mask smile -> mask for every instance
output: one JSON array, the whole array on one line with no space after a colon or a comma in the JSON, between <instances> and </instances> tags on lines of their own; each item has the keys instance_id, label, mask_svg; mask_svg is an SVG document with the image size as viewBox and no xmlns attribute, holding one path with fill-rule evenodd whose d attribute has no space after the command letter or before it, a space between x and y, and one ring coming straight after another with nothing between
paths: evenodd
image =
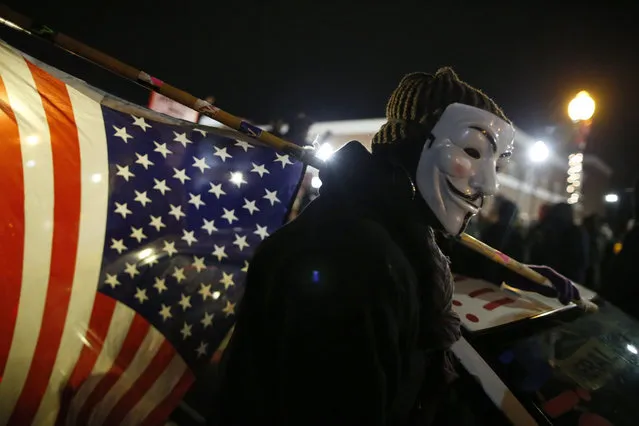
<instances>
[{"instance_id":1,"label":"mask smile","mask_svg":"<svg viewBox=\"0 0 639 426\"><path fill-rule=\"evenodd\" d=\"M462 192L453 185L447 177L446 179L446 183L454 198L459 199L468 208L469 212L476 215L481 208L483 204L483 193L479 192L473 195L467 195ZM460 207L464 208L463 207L460 203Z\"/></svg>"}]
</instances>

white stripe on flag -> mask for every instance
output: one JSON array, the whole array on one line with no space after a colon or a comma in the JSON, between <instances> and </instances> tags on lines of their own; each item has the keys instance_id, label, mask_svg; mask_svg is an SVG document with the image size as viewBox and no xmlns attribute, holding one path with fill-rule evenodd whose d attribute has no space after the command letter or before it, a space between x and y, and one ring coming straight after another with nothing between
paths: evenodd
<instances>
[{"instance_id":1,"label":"white stripe on flag","mask_svg":"<svg viewBox=\"0 0 639 426\"><path fill-rule=\"evenodd\" d=\"M135 426L139 425L171 392L187 370L187 366L179 354L176 353L169 364L149 389L123 420L122 425Z\"/></svg>"},{"instance_id":2,"label":"white stripe on flag","mask_svg":"<svg viewBox=\"0 0 639 426\"><path fill-rule=\"evenodd\" d=\"M101 426L115 406L128 390L133 386L160 348L165 339L159 331L152 327L150 327L142 343L139 347L133 359L128 367L118 378L116 383L102 399L100 403L96 405L91 414L89 424L92 426Z\"/></svg>"},{"instance_id":3,"label":"white stripe on flag","mask_svg":"<svg viewBox=\"0 0 639 426\"><path fill-rule=\"evenodd\" d=\"M81 194L81 217L79 227L77 254L71 296L61 342L47 389L33 423L38 426L47 426L55 424L60 401L60 394L75 366L84 344L88 344L85 338L95 298L101 265L106 223L109 180L107 142L101 106L97 103L71 87L67 86L77 128L80 148L82 181Z\"/></svg>"},{"instance_id":4,"label":"white stripe on flag","mask_svg":"<svg viewBox=\"0 0 639 426\"><path fill-rule=\"evenodd\" d=\"M13 338L4 375L0 384L0 425L6 424L20 395L31 365L43 316L49 278L53 228L53 207L54 203L53 170L50 133L41 99L36 89L34 80L24 59L3 46L0 50L0 70L19 129L24 171L25 213L24 259L20 301Z\"/></svg>"},{"instance_id":5,"label":"white stripe on flag","mask_svg":"<svg viewBox=\"0 0 639 426\"><path fill-rule=\"evenodd\" d=\"M77 417L80 411L86 402L92 392L101 380L102 376L110 370L116 358L120 352L135 315L134 311L121 303L117 303L115 307L101 352L98 356L89 378L82 384L73 398L70 410L66 420L67 426L75 426Z\"/></svg>"}]
</instances>

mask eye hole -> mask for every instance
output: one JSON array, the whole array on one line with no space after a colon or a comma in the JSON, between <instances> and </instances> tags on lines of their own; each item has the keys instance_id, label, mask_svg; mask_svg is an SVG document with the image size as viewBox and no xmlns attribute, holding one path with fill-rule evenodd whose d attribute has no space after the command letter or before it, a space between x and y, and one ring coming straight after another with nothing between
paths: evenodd
<instances>
[{"instance_id":1,"label":"mask eye hole","mask_svg":"<svg viewBox=\"0 0 639 426\"><path fill-rule=\"evenodd\" d=\"M480 158L480 154L478 150L474 148L465 148L464 151L466 154L475 159L479 159Z\"/></svg>"}]
</instances>

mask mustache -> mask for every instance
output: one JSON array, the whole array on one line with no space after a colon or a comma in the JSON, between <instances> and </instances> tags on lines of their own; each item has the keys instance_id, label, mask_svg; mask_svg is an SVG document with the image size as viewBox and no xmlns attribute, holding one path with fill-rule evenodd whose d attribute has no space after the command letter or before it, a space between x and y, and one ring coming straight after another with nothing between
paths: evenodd
<instances>
[{"instance_id":1,"label":"mask mustache","mask_svg":"<svg viewBox=\"0 0 639 426\"><path fill-rule=\"evenodd\" d=\"M483 205L485 197L484 193L480 191L472 195L468 195L464 193L459 190L447 179L446 180L449 188L454 194L467 201L473 203L479 199L481 202L479 207L481 208Z\"/></svg>"}]
</instances>

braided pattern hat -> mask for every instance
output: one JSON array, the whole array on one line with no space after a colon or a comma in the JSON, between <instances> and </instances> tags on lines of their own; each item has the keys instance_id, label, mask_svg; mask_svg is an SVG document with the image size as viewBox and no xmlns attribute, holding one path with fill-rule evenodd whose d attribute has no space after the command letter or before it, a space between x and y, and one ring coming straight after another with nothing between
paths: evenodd
<instances>
[{"instance_id":1,"label":"braided pattern hat","mask_svg":"<svg viewBox=\"0 0 639 426\"><path fill-rule=\"evenodd\" d=\"M423 144L429 136L432 129L447 106L453 103L461 103L486 110L509 122L500 108L485 94L479 90L460 80L456 73L450 67L445 67L438 70L435 75L419 72L406 75L393 92L387 104L386 111L387 121L375 135L372 140L372 148L374 153L380 145L392 144L399 141L415 141Z\"/></svg>"}]
</instances>

